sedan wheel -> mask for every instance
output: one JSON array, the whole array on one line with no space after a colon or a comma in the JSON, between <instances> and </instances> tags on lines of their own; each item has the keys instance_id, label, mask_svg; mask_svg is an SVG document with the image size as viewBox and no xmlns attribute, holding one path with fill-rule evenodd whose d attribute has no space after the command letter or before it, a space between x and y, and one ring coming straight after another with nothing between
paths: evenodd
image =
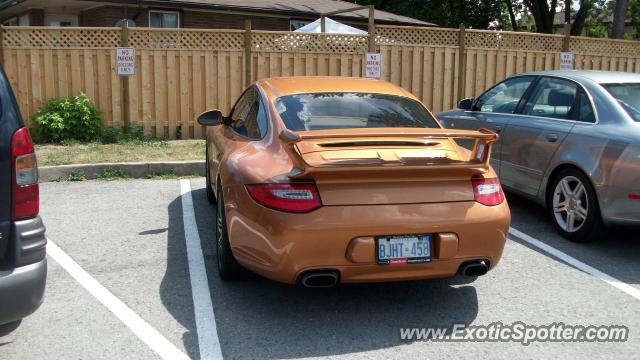
<instances>
[{"instance_id":1,"label":"sedan wheel","mask_svg":"<svg viewBox=\"0 0 640 360\"><path fill-rule=\"evenodd\" d=\"M568 176L561 179L556 185L553 198L553 210L557 224L565 231L570 232L576 232L584 225L587 218L589 208L589 204L584 185L580 180L572 176Z\"/></svg>"},{"instance_id":2,"label":"sedan wheel","mask_svg":"<svg viewBox=\"0 0 640 360\"><path fill-rule=\"evenodd\" d=\"M603 236L603 228L596 196L595 191L586 177L579 171L575 169L565 169L555 179L551 194L548 197L548 203L551 216L558 231L565 237L573 241L583 242L596 240Z\"/></svg>"}]
</instances>

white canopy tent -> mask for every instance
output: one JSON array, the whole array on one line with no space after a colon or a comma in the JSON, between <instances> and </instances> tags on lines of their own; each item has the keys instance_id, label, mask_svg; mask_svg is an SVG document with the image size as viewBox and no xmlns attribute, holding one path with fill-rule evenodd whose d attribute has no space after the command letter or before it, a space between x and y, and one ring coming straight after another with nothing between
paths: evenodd
<instances>
[{"instance_id":1,"label":"white canopy tent","mask_svg":"<svg viewBox=\"0 0 640 360\"><path fill-rule=\"evenodd\" d=\"M345 24L343 24L332 19L324 16L325 26L324 33L337 34L343 34L366 35L367 32ZM321 18L302 27L294 31L296 32L315 33L321 33L322 31Z\"/></svg>"}]
</instances>

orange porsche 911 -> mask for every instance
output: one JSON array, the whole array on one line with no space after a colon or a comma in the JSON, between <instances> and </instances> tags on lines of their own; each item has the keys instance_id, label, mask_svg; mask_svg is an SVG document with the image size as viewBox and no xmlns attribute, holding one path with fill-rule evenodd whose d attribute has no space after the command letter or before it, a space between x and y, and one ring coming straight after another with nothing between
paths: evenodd
<instances>
[{"instance_id":1,"label":"orange porsche 911","mask_svg":"<svg viewBox=\"0 0 640 360\"><path fill-rule=\"evenodd\" d=\"M390 281L451 277L460 274L472 277L482 275L497 265L503 250L510 221L510 212L497 176L489 164L491 146L498 136L486 130L474 131L443 129L437 120L413 95L388 82L358 78L326 77L292 77L260 80L245 90L227 117L217 110L206 111L197 120L207 127L206 182L208 201L217 204L216 234L218 267L221 278L227 280L237 278L247 269L273 280L313 287L327 287L342 283ZM461 140L475 144L468 150L458 145Z\"/></svg>"}]
</instances>

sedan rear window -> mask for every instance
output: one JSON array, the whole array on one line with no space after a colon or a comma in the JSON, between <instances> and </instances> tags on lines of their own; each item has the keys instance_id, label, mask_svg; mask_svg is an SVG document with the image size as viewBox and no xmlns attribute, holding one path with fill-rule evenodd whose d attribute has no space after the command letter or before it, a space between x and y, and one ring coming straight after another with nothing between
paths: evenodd
<instances>
[{"instance_id":1,"label":"sedan rear window","mask_svg":"<svg viewBox=\"0 0 640 360\"><path fill-rule=\"evenodd\" d=\"M291 130L298 131L349 128L375 128L396 127L419 128L439 128L437 122L419 102L404 97L382 94L360 93L312 93L284 96L276 99L275 106L286 127Z\"/></svg>"},{"instance_id":2,"label":"sedan rear window","mask_svg":"<svg viewBox=\"0 0 640 360\"><path fill-rule=\"evenodd\" d=\"M640 83L617 83L615 84L602 84L603 87L608 90L615 99L620 103L630 116L633 119L637 122L640 122Z\"/></svg>"}]
</instances>

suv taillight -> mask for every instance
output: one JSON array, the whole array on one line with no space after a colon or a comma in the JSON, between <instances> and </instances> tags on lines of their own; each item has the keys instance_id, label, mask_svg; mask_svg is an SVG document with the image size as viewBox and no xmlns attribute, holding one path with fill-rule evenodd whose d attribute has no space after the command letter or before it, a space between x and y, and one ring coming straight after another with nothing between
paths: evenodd
<instances>
[{"instance_id":1,"label":"suv taillight","mask_svg":"<svg viewBox=\"0 0 640 360\"><path fill-rule=\"evenodd\" d=\"M13 172L12 191L12 219L17 220L35 217L39 212L39 192L37 163L33 143L30 135L28 129L23 127L17 130L12 136L11 147Z\"/></svg>"},{"instance_id":2,"label":"suv taillight","mask_svg":"<svg viewBox=\"0 0 640 360\"><path fill-rule=\"evenodd\" d=\"M493 206L501 204L504 201L505 197L499 181L497 178L474 178L470 180L472 183L475 201L484 205L489 206Z\"/></svg>"},{"instance_id":3,"label":"suv taillight","mask_svg":"<svg viewBox=\"0 0 640 360\"><path fill-rule=\"evenodd\" d=\"M258 203L272 209L288 212L303 213L312 211L322 206L322 203L317 189L315 183L294 183L284 184L275 183L271 184L261 184L245 185L251 197Z\"/></svg>"}]
</instances>

